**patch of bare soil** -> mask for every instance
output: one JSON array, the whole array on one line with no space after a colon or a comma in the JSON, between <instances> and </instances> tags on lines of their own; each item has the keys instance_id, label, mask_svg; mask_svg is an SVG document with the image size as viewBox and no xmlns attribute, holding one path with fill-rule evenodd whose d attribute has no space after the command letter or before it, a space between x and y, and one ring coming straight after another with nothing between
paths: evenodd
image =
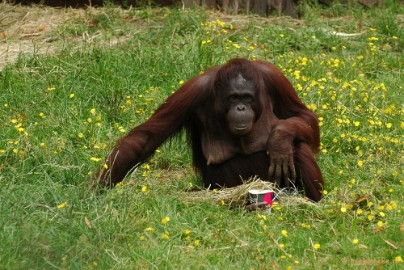
<instances>
[{"instance_id":1,"label":"patch of bare soil","mask_svg":"<svg viewBox=\"0 0 404 270\"><path fill-rule=\"evenodd\" d=\"M55 48L52 45L53 38L50 34L52 31L62 24L72 16L73 11L68 9L62 9L39 6L15 6L4 3L0 3L0 71L7 63L12 63L16 61L20 53L35 54L42 54L54 52Z\"/></svg>"},{"instance_id":2,"label":"patch of bare soil","mask_svg":"<svg viewBox=\"0 0 404 270\"><path fill-rule=\"evenodd\" d=\"M0 5L0 71L8 64L16 62L20 54L34 55L49 54L53 54L59 50L66 42L61 35L56 32L58 28L66 24L73 25L80 21L90 25L92 24L91 18L105 10L89 7L85 9L59 8L37 5L30 6L12 5L2 2ZM75 36L71 35L67 38L69 43L78 44L85 42L91 42L97 37L104 36L101 29L90 36L88 33L83 33L83 36ZM101 44L112 46L126 40L128 36L124 36L120 35L119 39L109 39ZM125 12L120 9L123 16Z\"/></svg>"}]
</instances>

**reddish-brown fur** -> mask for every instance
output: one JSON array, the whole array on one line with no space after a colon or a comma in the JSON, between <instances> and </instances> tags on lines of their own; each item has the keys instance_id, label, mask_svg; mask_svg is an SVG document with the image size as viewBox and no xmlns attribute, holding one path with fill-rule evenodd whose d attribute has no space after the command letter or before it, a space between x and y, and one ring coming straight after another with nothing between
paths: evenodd
<instances>
[{"instance_id":1,"label":"reddish-brown fur","mask_svg":"<svg viewBox=\"0 0 404 270\"><path fill-rule=\"evenodd\" d=\"M320 144L320 137L317 116L302 103L292 85L280 71L272 64L264 61L249 61L245 59L232 59L225 65L211 68L186 82L160 106L149 120L132 130L118 142L106 160L107 168L101 167L97 174L97 178L102 186L113 186L122 180L132 169L152 155L158 146L184 128L189 136L193 154L193 166L202 176L205 186L216 187L231 187L241 184L243 179L255 176L272 181L277 171L285 172L286 168L296 167L296 173L301 179L296 186L303 186L307 197L315 201L321 200L324 182L313 153L317 152ZM254 109L257 118L250 133L239 137L233 135L227 130L222 93L226 91L225 84L239 73L252 82L259 93L258 107ZM286 183L275 181L283 187Z\"/></svg>"}]
</instances>

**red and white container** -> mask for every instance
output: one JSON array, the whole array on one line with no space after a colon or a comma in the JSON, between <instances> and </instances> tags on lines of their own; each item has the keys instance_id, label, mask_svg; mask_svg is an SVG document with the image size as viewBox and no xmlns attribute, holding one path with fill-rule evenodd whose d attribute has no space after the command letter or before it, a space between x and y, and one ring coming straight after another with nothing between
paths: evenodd
<instances>
[{"instance_id":1,"label":"red and white container","mask_svg":"<svg viewBox=\"0 0 404 270\"><path fill-rule=\"evenodd\" d=\"M265 202L270 207L272 204L274 198L274 194L273 190L264 190L253 189L249 190L249 203L252 204L260 204Z\"/></svg>"}]
</instances>

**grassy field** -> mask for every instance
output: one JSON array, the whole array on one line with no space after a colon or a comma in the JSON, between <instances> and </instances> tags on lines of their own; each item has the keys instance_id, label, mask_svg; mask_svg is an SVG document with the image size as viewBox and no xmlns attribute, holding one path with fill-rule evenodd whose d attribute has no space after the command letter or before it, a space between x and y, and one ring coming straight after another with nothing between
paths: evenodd
<instances>
[{"instance_id":1,"label":"grassy field","mask_svg":"<svg viewBox=\"0 0 404 270\"><path fill-rule=\"evenodd\" d=\"M202 10L152 9L148 8L124 10L112 7L82 11L42 9L44 18L57 14L64 21L34 36L11 35L7 31L15 24L2 21L0 45L12 47L28 41L33 48L2 67L0 75L0 229L0 269L358 269L402 269L404 257L403 184L404 70L404 8L398 1L386 0L381 7L368 9L355 4L327 7L302 5L303 17L298 20L282 17L229 16ZM183 136L163 145L148 163L141 166L121 186L100 195L87 188L91 177L117 139L142 122L183 82L212 65L221 64L234 57L269 60L278 66L290 80L305 103L320 116L322 147L318 158L326 183L325 197L320 203L291 205L279 202L269 216L264 212L247 212L243 209L231 209L220 201L203 199L185 191L188 187L201 185L200 179L192 172L190 153ZM1 3L0 13L11 7ZM32 15L40 9L26 9Z\"/></svg>"}]
</instances>

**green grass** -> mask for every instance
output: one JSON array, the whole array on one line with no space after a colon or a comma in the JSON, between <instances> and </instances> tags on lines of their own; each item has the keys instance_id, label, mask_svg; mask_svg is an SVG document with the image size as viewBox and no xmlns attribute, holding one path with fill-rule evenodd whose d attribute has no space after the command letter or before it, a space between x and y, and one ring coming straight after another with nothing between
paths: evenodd
<instances>
[{"instance_id":1,"label":"green grass","mask_svg":"<svg viewBox=\"0 0 404 270\"><path fill-rule=\"evenodd\" d=\"M63 45L55 55L21 55L17 62L6 66L0 74L0 269L267 269L357 269L401 269L403 257L403 98L403 44L403 5L391 0L376 9L366 9L351 2L347 9L335 4L330 8L302 5L306 15L300 21L284 18L226 17L200 10L152 9L132 9L126 12L110 7L75 18L54 31L55 42ZM281 203L269 214L228 208L216 202L193 200L185 190L190 185L200 185L200 180L190 168L190 153L183 136L162 146L148 163L138 168L129 178L131 185L125 185L97 195L87 187L92 175L116 140L149 117L159 104L185 81L212 65L221 64L234 57L261 58L275 63L293 83L304 102L318 114L321 120L322 148L318 159L325 178L327 194L321 202L315 205L288 206ZM330 31L363 34L347 38L333 36ZM91 41L81 41L84 33Z\"/></svg>"}]
</instances>

